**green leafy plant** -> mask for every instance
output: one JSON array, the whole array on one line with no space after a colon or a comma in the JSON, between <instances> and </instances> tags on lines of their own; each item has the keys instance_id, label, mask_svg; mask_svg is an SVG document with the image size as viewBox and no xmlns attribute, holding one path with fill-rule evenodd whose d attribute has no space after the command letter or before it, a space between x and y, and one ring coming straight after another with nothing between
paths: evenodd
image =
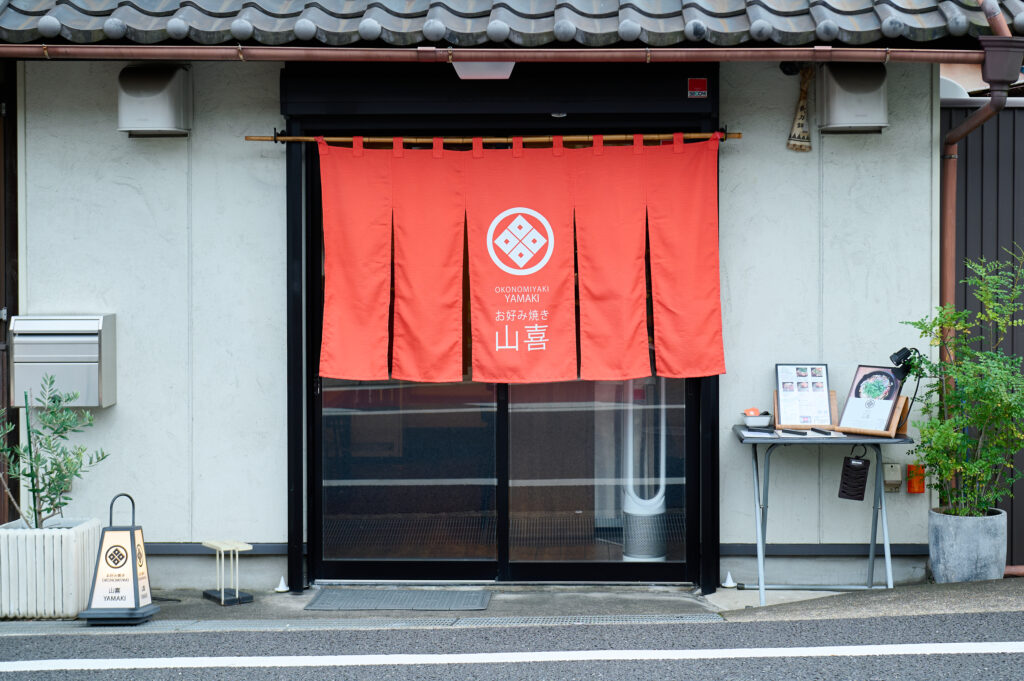
<instances>
[{"instance_id":1,"label":"green leafy plant","mask_svg":"<svg viewBox=\"0 0 1024 681\"><path fill-rule=\"evenodd\" d=\"M962 516L985 516L1003 497L1011 495L1012 485L1022 474L1014 468L1014 455L1024 447L1024 376L1021 371L1022 358L1005 352L1004 347L1009 332L1024 323L1019 317L1024 308L1024 250L1017 245L1006 260L995 261L983 259L966 261L968 294L976 300L977 310L958 310L952 305L939 307L934 315L909 323L939 352L937 360L918 354L912 362L912 374L928 380L922 410L925 420L914 424L921 431L915 457L931 479L929 485L938 492L942 512Z\"/></svg>"},{"instance_id":2,"label":"green leafy plant","mask_svg":"<svg viewBox=\"0 0 1024 681\"><path fill-rule=\"evenodd\" d=\"M56 388L53 376L43 375L41 393L36 399L38 406L30 409L28 392L25 397L27 436L25 445L9 446L5 444L0 448L0 459L5 464L10 480L20 479L28 500L21 504L7 481L0 476L6 495L29 528L41 528L46 520L60 514L71 499L70 492L73 479L81 478L83 473L109 456L101 449L88 454L86 446L70 444L69 436L93 424L92 412L69 407L78 397L77 393L62 393ZM0 410L0 437L3 443L15 426L7 420L5 410Z\"/></svg>"}]
</instances>

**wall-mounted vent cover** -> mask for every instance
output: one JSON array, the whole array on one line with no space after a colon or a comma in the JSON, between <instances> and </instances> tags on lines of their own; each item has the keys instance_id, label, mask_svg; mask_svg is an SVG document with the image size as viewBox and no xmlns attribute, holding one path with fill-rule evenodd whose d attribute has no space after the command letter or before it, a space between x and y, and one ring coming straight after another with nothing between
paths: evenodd
<instances>
[{"instance_id":1,"label":"wall-mounted vent cover","mask_svg":"<svg viewBox=\"0 0 1024 681\"><path fill-rule=\"evenodd\" d=\"M824 64L821 70L820 92L822 105L820 128L821 133L879 133L888 126L886 83L886 70L883 64L841 63Z\"/></svg>"},{"instance_id":2,"label":"wall-mounted vent cover","mask_svg":"<svg viewBox=\"0 0 1024 681\"><path fill-rule=\"evenodd\" d=\"M192 105L190 71L183 66L167 65L141 65L125 67L120 73L118 79L118 130L133 136L187 136L191 127Z\"/></svg>"}]
</instances>

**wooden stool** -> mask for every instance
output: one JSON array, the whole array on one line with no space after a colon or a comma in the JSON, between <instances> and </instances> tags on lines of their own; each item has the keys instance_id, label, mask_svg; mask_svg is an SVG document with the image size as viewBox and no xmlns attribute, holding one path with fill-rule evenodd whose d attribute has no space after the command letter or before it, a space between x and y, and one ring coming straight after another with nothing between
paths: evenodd
<instances>
[{"instance_id":1,"label":"wooden stool","mask_svg":"<svg viewBox=\"0 0 1024 681\"><path fill-rule=\"evenodd\" d=\"M215 550L217 574L218 578L216 589L208 589L203 592L203 597L216 602L223 606L252 602L253 598L252 594L240 591L239 586L238 553L242 551L250 551L253 547L249 544L239 541L222 541L212 540L202 542L202 546ZM233 585L233 596L226 588L224 571L225 565L225 552L227 552L231 563L228 572Z\"/></svg>"}]
</instances>

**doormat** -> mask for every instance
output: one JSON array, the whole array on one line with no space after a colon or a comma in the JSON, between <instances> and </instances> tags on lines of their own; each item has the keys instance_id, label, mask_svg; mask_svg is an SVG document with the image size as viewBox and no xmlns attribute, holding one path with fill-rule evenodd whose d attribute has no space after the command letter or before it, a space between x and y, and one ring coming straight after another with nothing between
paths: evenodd
<instances>
[{"instance_id":1,"label":"doormat","mask_svg":"<svg viewBox=\"0 0 1024 681\"><path fill-rule=\"evenodd\" d=\"M413 610L432 611L485 610L488 606L491 595L487 590L462 590L454 591L446 590L430 591L426 590L364 589L321 589L304 610L340 611L345 610Z\"/></svg>"}]
</instances>

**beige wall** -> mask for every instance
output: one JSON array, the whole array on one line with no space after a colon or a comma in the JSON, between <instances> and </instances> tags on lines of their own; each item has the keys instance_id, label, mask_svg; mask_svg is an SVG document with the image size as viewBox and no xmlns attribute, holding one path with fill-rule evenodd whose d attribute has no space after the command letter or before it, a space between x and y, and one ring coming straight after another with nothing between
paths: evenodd
<instances>
[{"instance_id":1,"label":"beige wall","mask_svg":"<svg viewBox=\"0 0 1024 681\"><path fill-rule=\"evenodd\" d=\"M24 65L20 119L20 312L25 313L116 313L118 404L95 412L96 424L83 439L112 453L96 474L76 484L70 513L106 518L109 499L119 491L133 494L148 541L175 542L227 537L257 542L285 541L286 452L285 437L285 179L283 146L243 142L243 136L282 127L276 88L280 64L196 64L193 68L195 117L189 138L132 139L117 130L117 77L123 63L30 63Z\"/></svg>"},{"instance_id":2,"label":"beige wall","mask_svg":"<svg viewBox=\"0 0 1024 681\"><path fill-rule=\"evenodd\" d=\"M88 440L113 452L100 473L77 485L71 513L105 517L109 498L122 491L134 494L149 541L184 542L233 536L257 543L286 540L285 169L283 146L243 142L242 136L281 127L277 87L280 64L196 64L193 68L196 108L193 132L187 139L131 139L116 130L116 77L123 63L31 63L24 65L20 118L21 312L115 312L118 316L118 404L98 414ZM828 363L832 385L843 398L858 363L885 364L890 353L917 340L899 321L924 316L934 303L937 221L937 70L927 65L889 65L890 127L880 135L819 136L815 130L810 154L786 149L799 83L773 64L723 64L720 121L745 136L722 146L720 179L722 293L728 373L721 380L721 510L723 543L753 543L750 452L735 442L729 429L745 406L769 406L775 362L816 361ZM773 473L771 542L864 542L868 536L870 504L836 499L843 451L805 448L780 455ZM927 499L900 494L887 496L893 542L925 542ZM893 448L886 459L905 463L905 448Z\"/></svg>"},{"instance_id":3,"label":"beige wall","mask_svg":"<svg viewBox=\"0 0 1024 681\"><path fill-rule=\"evenodd\" d=\"M786 143L798 95L798 78L784 76L776 65L725 64L722 68L721 121L744 134L743 140L724 144L720 159L720 231L727 374L721 378L721 534L723 543L753 543L754 535L750 449L739 445L728 430L747 406L770 408L776 362L825 362L841 408L858 364L889 365L888 355L903 346L918 344L915 332L899 322L924 317L936 302L938 122L936 69L928 65L888 65L889 128L880 134L818 135L813 88L811 94L812 152L788 151ZM798 447L776 455L773 463L769 541L777 543L863 543L870 533L870 502L837 500L839 475L846 448ZM926 542L927 496L903 493L886 495L893 542ZM886 460L907 463L906 446L885 449Z\"/></svg>"}]
</instances>

